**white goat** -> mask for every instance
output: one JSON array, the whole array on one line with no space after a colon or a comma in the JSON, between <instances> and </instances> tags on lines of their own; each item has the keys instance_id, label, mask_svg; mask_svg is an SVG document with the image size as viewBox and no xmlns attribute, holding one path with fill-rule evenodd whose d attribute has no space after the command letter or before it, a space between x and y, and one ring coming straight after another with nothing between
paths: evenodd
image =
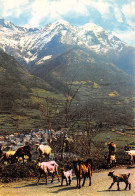
<instances>
[{"instance_id":1,"label":"white goat","mask_svg":"<svg viewBox=\"0 0 135 196\"><path fill-rule=\"evenodd\" d=\"M133 163L134 161L135 154L135 150L128 150L130 151L125 151L129 157L130 161L130 163Z\"/></svg>"},{"instance_id":2,"label":"white goat","mask_svg":"<svg viewBox=\"0 0 135 196\"><path fill-rule=\"evenodd\" d=\"M113 166L116 167L116 159L115 154L113 155L106 155L104 156L107 161L107 167L108 165L111 169Z\"/></svg>"},{"instance_id":3,"label":"white goat","mask_svg":"<svg viewBox=\"0 0 135 196\"><path fill-rule=\"evenodd\" d=\"M47 156L49 161L50 159L51 150L52 150L50 146L48 145L37 145L37 147L36 151L38 152L39 151L41 158L43 154L44 155L45 155L46 158Z\"/></svg>"},{"instance_id":4,"label":"white goat","mask_svg":"<svg viewBox=\"0 0 135 196\"><path fill-rule=\"evenodd\" d=\"M72 169L68 171L64 171L64 169L61 169L62 174L61 187L63 184L63 180L66 179L66 184L67 186L71 184L72 178Z\"/></svg>"},{"instance_id":5,"label":"white goat","mask_svg":"<svg viewBox=\"0 0 135 196\"><path fill-rule=\"evenodd\" d=\"M48 175L51 175L52 177L51 184L53 181L53 179L55 175L56 174L58 178L59 183L60 181L58 171L58 164L54 161L50 161L48 162L40 162L42 163L38 162L37 162L36 166L37 166L40 173L40 175L38 179L37 184L38 184L42 174L44 174L46 179L46 184L48 184L48 179L47 181Z\"/></svg>"}]
</instances>

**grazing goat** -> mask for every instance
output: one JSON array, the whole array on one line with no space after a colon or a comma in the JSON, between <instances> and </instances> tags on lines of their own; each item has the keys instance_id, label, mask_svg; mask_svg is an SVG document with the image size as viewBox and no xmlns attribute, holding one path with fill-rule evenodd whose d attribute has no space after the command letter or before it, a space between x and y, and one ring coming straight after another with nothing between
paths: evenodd
<instances>
[{"instance_id":1,"label":"grazing goat","mask_svg":"<svg viewBox=\"0 0 135 196\"><path fill-rule=\"evenodd\" d=\"M8 151L3 154L1 158L1 161L4 165L5 162L12 163L14 162L14 157L13 157L16 151L15 150L13 151Z\"/></svg>"},{"instance_id":2,"label":"grazing goat","mask_svg":"<svg viewBox=\"0 0 135 196\"><path fill-rule=\"evenodd\" d=\"M108 175L109 176L112 178L113 178L113 183L110 185L109 190L110 190L112 186L113 186L116 181L117 183L117 188L118 186L117 190L119 191L120 190L119 183L120 182L125 182L126 186L125 187L125 191L127 188L129 184L129 191L131 188L131 184L128 179L130 175L130 173L128 174L114 174L114 170L113 172L109 172Z\"/></svg>"},{"instance_id":3,"label":"grazing goat","mask_svg":"<svg viewBox=\"0 0 135 196\"><path fill-rule=\"evenodd\" d=\"M92 160L90 159L88 159L84 162L79 160L77 161L73 161L73 166L75 171L77 182L77 188L81 188L80 182L81 184L81 179L84 178L82 186L84 186L86 178L87 177L89 177L89 186L91 186L91 182L92 170Z\"/></svg>"},{"instance_id":4,"label":"grazing goat","mask_svg":"<svg viewBox=\"0 0 135 196\"><path fill-rule=\"evenodd\" d=\"M37 161L36 166L38 170L40 173L39 178L38 176L37 186L39 183L39 181L43 173L44 176L45 174L46 184L48 184L48 175L51 175L52 177L51 183L52 183L55 175L57 175L59 183L60 181L58 171L58 165L55 161L43 162L39 163L41 162Z\"/></svg>"},{"instance_id":5,"label":"grazing goat","mask_svg":"<svg viewBox=\"0 0 135 196\"><path fill-rule=\"evenodd\" d=\"M49 161L50 159L51 150L50 146L46 145L37 145L36 151L38 152L39 151L41 158L43 154L44 155L46 155L44 156L48 158Z\"/></svg>"},{"instance_id":6,"label":"grazing goat","mask_svg":"<svg viewBox=\"0 0 135 196\"><path fill-rule=\"evenodd\" d=\"M104 156L107 162L107 166L111 167L109 168L116 167L116 161L115 154L113 155L106 155Z\"/></svg>"},{"instance_id":7,"label":"grazing goat","mask_svg":"<svg viewBox=\"0 0 135 196\"><path fill-rule=\"evenodd\" d=\"M128 150L130 151L125 151L129 157L130 163L133 163L134 161L135 154L135 150Z\"/></svg>"},{"instance_id":8,"label":"grazing goat","mask_svg":"<svg viewBox=\"0 0 135 196\"><path fill-rule=\"evenodd\" d=\"M29 157L29 161L31 161L32 153L32 147L28 146L25 146L18 148L15 153L14 155L14 159L15 161L16 157L19 157L17 158L22 157L23 161L24 164L24 155L27 155Z\"/></svg>"},{"instance_id":9,"label":"grazing goat","mask_svg":"<svg viewBox=\"0 0 135 196\"><path fill-rule=\"evenodd\" d=\"M67 186L71 184L72 178L72 169L68 171L64 171L64 169L61 169L62 176L61 185L62 187L63 185L63 180L66 179L66 184Z\"/></svg>"}]
</instances>

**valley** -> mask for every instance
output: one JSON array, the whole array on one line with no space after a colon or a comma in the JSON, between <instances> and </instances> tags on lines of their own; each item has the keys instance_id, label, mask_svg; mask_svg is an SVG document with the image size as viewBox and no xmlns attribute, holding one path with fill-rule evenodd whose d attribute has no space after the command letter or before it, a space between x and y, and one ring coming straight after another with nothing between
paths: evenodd
<instances>
[{"instance_id":1,"label":"valley","mask_svg":"<svg viewBox=\"0 0 135 196\"><path fill-rule=\"evenodd\" d=\"M0 97L1 104L0 107L0 128L3 133L8 132L20 131L41 128L48 128L51 124L51 128L67 127L72 130L78 129L80 130L85 129L88 120L90 128L102 123L104 128L134 128L134 114L135 110L134 105L135 96L134 91L135 87L134 78L134 58L135 48L128 45L115 36L107 32L101 27L91 23L86 24L82 26L74 26L64 20L60 20L41 29L29 29L17 26L8 21L1 19L0 24Z\"/></svg>"}]
</instances>

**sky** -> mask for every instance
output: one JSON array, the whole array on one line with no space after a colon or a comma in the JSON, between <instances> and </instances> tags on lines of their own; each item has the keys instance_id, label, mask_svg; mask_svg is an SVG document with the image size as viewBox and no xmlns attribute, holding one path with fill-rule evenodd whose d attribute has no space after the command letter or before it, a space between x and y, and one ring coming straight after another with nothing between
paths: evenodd
<instances>
[{"instance_id":1,"label":"sky","mask_svg":"<svg viewBox=\"0 0 135 196\"><path fill-rule=\"evenodd\" d=\"M103 27L106 31L110 32L118 37L123 41L130 45L135 47L135 0L0 0L0 19L5 19L15 24L15 25L27 27L27 28L32 27L32 28L36 27L40 28L45 27L48 23L52 23L60 19L66 20L72 24L77 26L82 25L88 23L94 23Z\"/></svg>"}]
</instances>

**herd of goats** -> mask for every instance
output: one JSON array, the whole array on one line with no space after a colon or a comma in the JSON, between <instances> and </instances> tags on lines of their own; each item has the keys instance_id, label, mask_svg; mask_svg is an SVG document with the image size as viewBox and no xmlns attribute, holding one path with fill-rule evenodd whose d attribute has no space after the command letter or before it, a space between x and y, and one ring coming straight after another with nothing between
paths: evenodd
<instances>
[{"instance_id":1,"label":"herd of goats","mask_svg":"<svg viewBox=\"0 0 135 196\"><path fill-rule=\"evenodd\" d=\"M50 161L51 148L47 145L36 145L36 151L39 152L39 157L35 162L35 167L36 167L40 174L38 178L37 185L42 175L44 175L46 180L46 184L48 184L48 177L50 174L52 178L51 182L52 184L55 175L57 175L58 180L60 183L60 179L58 171L58 164L53 160ZM92 161L91 159L87 159L86 161L77 160L73 161L73 168L76 176L77 182L77 188L81 188L81 179L83 179L82 187L83 186L84 186L86 178L89 178L89 186L91 186L92 168ZM12 163L14 163L18 162L18 161L21 156L24 164L24 156L26 155L30 158L27 160L31 161L32 155L32 147L28 145L26 146L19 147L16 151L8 151L4 153L3 154L2 147L1 145L0 148L0 163L4 164L5 161ZM125 187L125 191L129 185L129 191L131 188L131 184L129 181L130 172L129 174L120 174L118 175L113 172L109 172L108 175L109 176L114 180L109 188L110 190L116 181L118 189L120 191L119 182L125 182L126 186ZM108 147L109 153L105 158L110 166L110 168L112 167L116 167L116 160L115 156L116 152L116 146L111 140L108 144ZM61 168L61 187L63 184L64 178L66 181L66 185L71 185L72 177L72 168L66 172L64 168ZM127 152L129 156L131 161L132 161L135 155L135 151L131 150L127 150L126 152ZM49 160L46 162L42 162L42 157L43 153L48 159Z\"/></svg>"}]
</instances>

